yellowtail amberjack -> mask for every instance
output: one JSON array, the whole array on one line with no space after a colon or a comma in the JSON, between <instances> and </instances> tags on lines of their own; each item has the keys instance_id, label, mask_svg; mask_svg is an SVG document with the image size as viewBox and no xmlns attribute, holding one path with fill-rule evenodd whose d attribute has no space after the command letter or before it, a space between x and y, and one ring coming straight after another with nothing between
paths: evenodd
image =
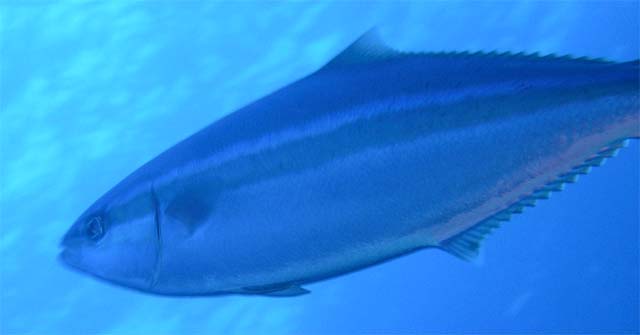
<instances>
[{"instance_id":1,"label":"yellowtail amberjack","mask_svg":"<svg viewBox=\"0 0 640 335\"><path fill-rule=\"evenodd\" d=\"M441 248L463 259L473 258L486 234L517 213L596 167L622 147L627 139L640 136L638 61L619 63L581 58L502 53L402 53L386 47L370 31L318 71L223 118L167 150L131 174L87 209L64 237L62 259L72 267L108 281L147 292L170 295L205 295L227 293L291 296L306 293L303 284L347 273L424 248Z\"/></svg>"}]
</instances>

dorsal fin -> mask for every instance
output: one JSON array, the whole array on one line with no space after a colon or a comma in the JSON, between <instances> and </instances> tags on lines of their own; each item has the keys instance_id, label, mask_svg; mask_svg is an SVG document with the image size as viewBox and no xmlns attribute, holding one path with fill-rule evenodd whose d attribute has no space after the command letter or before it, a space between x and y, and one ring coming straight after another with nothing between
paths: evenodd
<instances>
[{"instance_id":1,"label":"dorsal fin","mask_svg":"<svg viewBox=\"0 0 640 335\"><path fill-rule=\"evenodd\" d=\"M344 50L325 65L323 69L349 65L368 63L393 58L403 54L391 48L386 45L379 36L378 29L374 27L363 34L355 41Z\"/></svg>"},{"instance_id":2,"label":"dorsal fin","mask_svg":"<svg viewBox=\"0 0 640 335\"><path fill-rule=\"evenodd\" d=\"M431 57L439 59L447 58L454 59L475 59L479 60L494 59L518 61L526 61L539 63L550 62L569 62L579 64L611 64L612 62L602 59L594 59L586 57L581 57L577 58L569 55L559 56L553 54L545 55L541 55L537 53L527 53L521 52L517 53L490 51L492 52L480 51L473 52L465 51L461 52L457 51L445 52L404 52L398 51L386 45L380 37L378 30L375 26L364 33L350 45L326 64L321 70L364 64L387 60L407 56L412 56ZM637 67L638 60L626 63L622 63Z\"/></svg>"}]
</instances>

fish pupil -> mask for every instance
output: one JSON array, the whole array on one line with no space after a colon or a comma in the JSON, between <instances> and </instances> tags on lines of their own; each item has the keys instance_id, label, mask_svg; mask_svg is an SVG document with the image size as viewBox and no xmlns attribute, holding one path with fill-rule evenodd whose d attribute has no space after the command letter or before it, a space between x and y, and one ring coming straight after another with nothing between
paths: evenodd
<instances>
[{"instance_id":1,"label":"fish pupil","mask_svg":"<svg viewBox=\"0 0 640 335\"><path fill-rule=\"evenodd\" d=\"M97 240L101 238L103 234L104 230L103 231L102 219L99 217L93 217L88 223L88 233L89 237L93 240Z\"/></svg>"}]
</instances>

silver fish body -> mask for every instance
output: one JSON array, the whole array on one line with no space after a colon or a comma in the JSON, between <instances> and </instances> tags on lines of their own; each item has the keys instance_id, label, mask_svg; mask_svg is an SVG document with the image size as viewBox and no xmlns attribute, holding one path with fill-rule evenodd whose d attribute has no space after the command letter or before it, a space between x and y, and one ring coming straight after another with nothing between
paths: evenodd
<instances>
[{"instance_id":1,"label":"silver fish body","mask_svg":"<svg viewBox=\"0 0 640 335\"><path fill-rule=\"evenodd\" d=\"M638 62L616 63L584 59L502 54L410 54L395 52L376 41L374 34L369 32L320 70L221 119L161 154L133 173L90 207L65 236L63 259L76 268L113 282L148 292L171 295L202 295L224 293L262 294L288 296L307 293L300 285L356 270L423 248L438 247L462 258L472 258L485 235L512 214L559 189L615 153L627 138L640 137Z\"/></svg>"}]
</instances>

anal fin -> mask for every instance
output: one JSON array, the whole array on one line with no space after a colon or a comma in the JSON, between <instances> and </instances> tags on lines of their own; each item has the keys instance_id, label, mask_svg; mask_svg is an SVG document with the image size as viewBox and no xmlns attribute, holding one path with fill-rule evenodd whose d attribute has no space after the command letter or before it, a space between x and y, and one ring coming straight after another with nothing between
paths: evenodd
<instances>
[{"instance_id":1,"label":"anal fin","mask_svg":"<svg viewBox=\"0 0 640 335\"><path fill-rule=\"evenodd\" d=\"M500 226L500 221L494 218L490 218L444 241L440 244L440 248L447 252L452 254L464 260L470 260L474 258L479 254L479 250L482 242L489 233Z\"/></svg>"},{"instance_id":2,"label":"anal fin","mask_svg":"<svg viewBox=\"0 0 640 335\"><path fill-rule=\"evenodd\" d=\"M574 167L567 172L559 175L552 181L535 190L530 194L520 199L505 209L497 212L465 230L441 242L439 247L445 251L465 260L470 260L474 258L478 255L481 244L485 237L495 229L499 227L501 222L509 221L512 215L521 213L525 207L534 207L537 201L543 199L548 199L552 192L562 191L565 184L576 182L579 175L584 175L589 173L592 167L600 166L605 162L607 158L615 156L619 149L628 145L628 139L622 139L611 142L602 148L595 154L588 158L581 164Z\"/></svg>"}]
</instances>

